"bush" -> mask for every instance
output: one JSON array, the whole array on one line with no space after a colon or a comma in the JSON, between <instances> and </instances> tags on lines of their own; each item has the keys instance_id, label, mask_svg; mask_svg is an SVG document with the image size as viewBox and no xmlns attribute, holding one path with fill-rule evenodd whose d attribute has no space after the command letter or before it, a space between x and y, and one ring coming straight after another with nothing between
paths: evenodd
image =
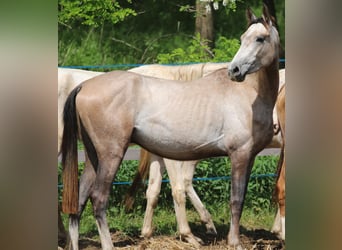
<instances>
[{"instance_id":1,"label":"bush","mask_svg":"<svg viewBox=\"0 0 342 250\"><path fill-rule=\"evenodd\" d=\"M210 61L215 62L226 62L231 61L236 52L238 51L240 44L239 40L235 39L228 39L225 37L221 36L217 39L215 43L215 47L212 52L206 44L204 40L202 42L198 33L195 37L187 42L183 48L181 47L174 49L169 53L162 53L158 54L157 59L158 63L162 64L177 63L206 62Z\"/></svg>"}]
</instances>

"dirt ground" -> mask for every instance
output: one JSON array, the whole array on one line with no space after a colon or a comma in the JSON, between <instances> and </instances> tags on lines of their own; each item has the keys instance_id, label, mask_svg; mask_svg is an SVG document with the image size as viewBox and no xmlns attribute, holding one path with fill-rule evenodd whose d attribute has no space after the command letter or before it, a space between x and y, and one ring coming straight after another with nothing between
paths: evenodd
<instances>
[{"instance_id":1,"label":"dirt ground","mask_svg":"<svg viewBox=\"0 0 342 250\"><path fill-rule=\"evenodd\" d=\"M161 249L174 250L191 250L196 248L189 244L180 240L178 236L155 236L149 239L144 239L137 236L133 237L128 236L120 232L112 232L112 239L116 249L143 250ZM285 245L283 241L279 240L276 235L263 229L249 230L242 227L240 230L241 234L241 241L244 248L248 250L281 250L285 249ZM200 249L214 250L223 249L229 249L226 244L226 236L217 236L215 237L193 233L198 237L199 237L204 241L204 245ZM81 236L79 243L80 249L85 250L100 250L101 246L98 235L90 236ZM65 242L60 242L60 246L65 247Z\"/></svg>"}]
</instances>

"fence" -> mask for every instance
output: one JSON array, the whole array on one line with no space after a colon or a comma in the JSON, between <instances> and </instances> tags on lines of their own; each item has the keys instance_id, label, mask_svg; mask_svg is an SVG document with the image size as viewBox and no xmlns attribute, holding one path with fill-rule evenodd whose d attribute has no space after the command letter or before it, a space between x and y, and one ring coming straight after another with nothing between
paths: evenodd
<instances>
[{"instance_id":1,"label":"fence","mask_svg":"<svg viewBox=\"0 0 342 250\"><path fill-rule=\"evenodd\" d=\"M128 148L128 149L125 154L123 160L140 160L140 153L141 149L139 148ZM263 150L256 156L258 156L279 155L280 151L280 148L267 148ZM231 176L217 176L219 177L198 178L194 178L193 181L203 181L218 180L222 179L223 180L229 180ZM273 173L267 173L265 174L260 174L251 176L250 178L259 178L270 177L274 177L277 175ZM79 150L78 153L78 161L81 162L85 162L85 154L83 150ZM133 182L123 181L117 181L112 183L114 184L112 185L129 185ZM169 182L168 178L161 181L164 182ZM61 156L58 157L58 162L61 162ZM57 187L62 188L61 184Z\"/></svg>"},{"instance_id":2,"label":"fence","mask_svg":"<svg viewBox=\"0 0 342 250\"><path fill-rule=\"evenodd\" d=\"M65 68L84 69L110 69L129 68L137 67L141 66L146 65L148 64L112 64L110 65L88 65L76 66L78 65L72 66L58 66L61 68ZM162 65L175 66L180 65L199 64L196 62L187 62L183 63L168 64L164 64ZM283 58L281 58L280 60L279 58L279 63L284 63L287 61ZM219 63L221 62L216 62Z\"/></svg>"}]
</instances>

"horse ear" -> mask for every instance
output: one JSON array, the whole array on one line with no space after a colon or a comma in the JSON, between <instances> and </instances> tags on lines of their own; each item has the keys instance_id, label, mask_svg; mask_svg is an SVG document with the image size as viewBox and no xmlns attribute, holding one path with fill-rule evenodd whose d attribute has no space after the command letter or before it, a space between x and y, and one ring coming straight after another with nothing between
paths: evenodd
<instances>
[{"instance_id":1,"label":"horse ear","mask_svg":"<svg viewBox=\"0 0 342 250\"><path fill-rule=\"evenodd\" d=\"M247 19L248 23L249 26L252 22L253 22L257 20L257 18L254 14L250 8L251 7L247 7L246 14Z\"/></svg>"},{"instance_id":2,"label":"horse ear","mask_svg":"<svg viewBox=\"0 0 342 250\"><path fill-rule=\"evenodd\" d=\"M269 14L269 11L267 6L265 5L267 4L263 4L263 13L262 17L267 24L271 26L272 26L272 25L274 22L274 17Z\"/></svg>"}]
</instances>

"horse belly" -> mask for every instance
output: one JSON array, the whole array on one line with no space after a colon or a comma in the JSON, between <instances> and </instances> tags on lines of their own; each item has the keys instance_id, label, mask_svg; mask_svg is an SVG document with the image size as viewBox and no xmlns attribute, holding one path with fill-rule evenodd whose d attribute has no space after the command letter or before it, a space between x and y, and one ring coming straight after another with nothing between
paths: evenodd
<instances>
[{"instance_id":1,"label":"horse belly","mask_svg":"<svg viewBox=\"0 0 342 250\"><path fill-rule=\"evenodd\" d=\"M200 131L196 133L195 130L190 131L190 128L186 128L174 130L163 127L153 126L140 127L138 126L133 133L132 138L132 142L137 143L149 151L161 156L164 157L177 160L192 160L210 157L221 156L226 155L223 143L223 134L216 133L215 130L206 132Z\"/></svg>"}]
</instances>

